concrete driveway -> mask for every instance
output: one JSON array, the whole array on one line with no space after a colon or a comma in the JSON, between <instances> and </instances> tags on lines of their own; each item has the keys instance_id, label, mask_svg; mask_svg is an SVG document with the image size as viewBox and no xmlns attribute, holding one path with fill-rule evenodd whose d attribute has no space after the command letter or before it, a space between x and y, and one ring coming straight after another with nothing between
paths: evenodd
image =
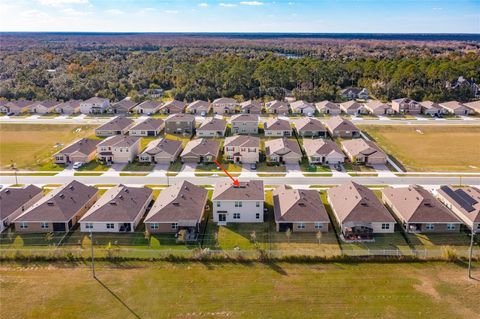
<instances>
[{"instance_id":1,"label":"concrete driveway","mask_svg":"<svg viewBox=\"0 0 480 319\"><path fill-rule=\"evenodd\" d=\"M392 172L389 169L386 165L382 164L378 164L376 165L372 165L372 166L378 174L379 177L395 177L396 175Z\"/></svg>"},{"instance_id":2,"label":"concrete driveway","mask_svg":"<svg viewBox=\"0 0 480 319\"><path fill-rule=\"evenodd\" d=\"M334 165L335 164L329 164L329 168L330 168L332 173L332 177L349 177L349 176L344 166L342 164L341 167L341 171L337 171L337 170Z\"/></svg>"},{"instance_id":3,"label":"concrete driveway","mask_svg":"<svg viewBox=\"0 0 480 319\"><path fill-rule=\"evenodd\" d=\"M253 177L257 177L257 173L256 171L251 169L250 166L252 164L242 164L242 171L240 177L246 177L244 178Z\"/></svg>"},{"instance_id":4,"label":"concrete driveway","mask_svg":"<svg viewBox=\"0 0 480 319\"><path fill-rule=\"evenodd\" d=\"M74 176L75 170L73 168L73 164L70 164L62 171L57 174L57 176Z\"/></svg>"},{"instance_id":5,"label":"concrete driveway","mask_svg":"<svg viewBox=\"0 0 480 319\"><path fill-rule=\"evenodd\" d=\"M303 173L302 172L299 164L285 164L287 174L286 177L303 177Z\"/></svg>"},{"instance_id":6,"label":"concrete driveway","mask_svg":"<svg viewBox=\"0 0 480 319\"><path fill-rule=\"evenodd\" d=\"M150 177L165 177L167 172L170 165L171 164L155 164L154 168L152 172L147 175Z\"/></svg>"},{"instance_id":7,"label":"concrete driveway","mask_svg":"<svg viewBox=\"0 0 480 319\"><path fill-rule=\"evenodd\" d=\"M185 177L195 177L195 171L197 164L198 163L185 163L182 167L181 171L179 172L178 176Z\"/></svg>"},{"instance_id":8,"label":"concrete driveway","mask_svg":"<svg viewBox=\"0 0 480 319\"><path fill-rule=\"evenodd\" d=\"M118 176L118 175L126 165L127 164L121 163L115 163L117 164L112 164L110 167L102 176Z\"/></svg>"}]
</instances>

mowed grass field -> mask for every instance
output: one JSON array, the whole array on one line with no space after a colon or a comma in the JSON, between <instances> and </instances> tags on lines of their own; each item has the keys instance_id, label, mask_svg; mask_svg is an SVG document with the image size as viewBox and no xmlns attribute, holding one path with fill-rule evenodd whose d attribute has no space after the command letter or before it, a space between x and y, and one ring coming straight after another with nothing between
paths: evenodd
<instances>
[{"instance_id":1,"label":"mowed grass field","mask_svg":"<svg viewBox=\"0 0 480 319\"><path fill-rule=\"evenodd\" d=\"M402 163L408 171L457 171L480 172L480 126L430 126L424 125L398 126L358 125L361 129L375 139L382 148Z\"/></svg>"},{"instance_id":2,"label":"mowed grass field","mask_svg":"<svg viewBox=\"0 0 480 319\"><path fill-rule=\"evenodd\" d=\"M73 266L69 264L48 265L44 264L3 264L0 268L1 307L2 317L13 319L18 318L126 318L346 318L477 318L480 295L480 281L467 279L465 267L452 263L362 263L358 264L336 263L297 264L291 263L264 264L260 263L171 263L164 262L145 263L131 263L114 265L97 263L97 280L92 278L88 265ZM480 276L477 269L473 275Z\"/></svg>"},{"instance_id":3,"label":"mowed grass field","mask_svg":"<svg viewBox=\"0 0 480 319\"><path fill-rule=\"evenodd\" d=\"M20 169L43 170L57 170L61 168L52 163L52 155L62 148L54 146L59 142L65 146L77 139L90 136L94 136L94 130L95 126L79 125L16 124L15 124L0 124L0 169L9 169L12 160L16 163L16 167Z\"/></svg>"}]
</instances>

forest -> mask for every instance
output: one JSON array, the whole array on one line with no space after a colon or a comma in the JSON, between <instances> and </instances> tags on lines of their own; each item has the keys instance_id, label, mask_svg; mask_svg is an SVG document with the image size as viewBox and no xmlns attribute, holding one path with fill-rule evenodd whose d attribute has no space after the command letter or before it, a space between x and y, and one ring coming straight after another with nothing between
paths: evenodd
<instances>
[{"instance_id":1,"label":"forest","mask_svg":"<svg viewBox=\"0 0 480 319\"><path fill-rule=\"evenodd\" d=\"M339 93L342 88L356 86L368 88L373 98L384 100L406 97L422 100L442 101L455 99L461 101L471 100L474 95L470 86L455 90L447 89L446 84L455 80L460 76L476 83L480 82L480 43L473 41L424 41L285 38L257 39L218 37L142 35L84 35L52 34L28 35L2 34L0 38L0 98L11 99L85 99L96 95L109 98L114 101L130 96L135 99L141 99L137 92L146 88L163 88L170 98L189 101L198 99L211 100L223 96L245 99L253 98L258 99L283 98L286 92L292 92L296 98L311 101L329 100L340 101Z\"/></svg>"}]
</instances>

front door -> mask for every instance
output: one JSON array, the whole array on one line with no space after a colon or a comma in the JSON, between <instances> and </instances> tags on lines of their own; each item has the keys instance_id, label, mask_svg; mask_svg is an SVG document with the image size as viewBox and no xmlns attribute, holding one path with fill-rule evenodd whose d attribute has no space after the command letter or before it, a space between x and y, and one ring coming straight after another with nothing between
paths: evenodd
<instances>
[{"instance_id":1,"label":"front door","mask_svg":"<svg viewBox=\"0 0 480 319\"><path fill-rule=\"evenodd\" d=\"M53 231L56 232L65 232L66 230L65 223L53 223Z\"/></svg>"},{"instance_id":2,"label":"front door","mask_svg":"<svg viewBox=\"0 0 480 319\"><path fill-rule=\"evenodd\" d=\"M226 213L220 213L218 214L219 222L224 223L226 222Z\"/></svg>"}]
</instances>

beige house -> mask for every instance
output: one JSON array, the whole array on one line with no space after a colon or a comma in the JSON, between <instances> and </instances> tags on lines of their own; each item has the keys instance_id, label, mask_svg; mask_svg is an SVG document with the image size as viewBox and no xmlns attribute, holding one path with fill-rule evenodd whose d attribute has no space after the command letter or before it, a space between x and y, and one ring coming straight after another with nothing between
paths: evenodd
<instances>
[{"instance_id":1,"label":"beige house","mask_svg":"<svg viewBox=\"0 0 480 319\"><path fill-rule=\"evenodd\" d=\"M295 119L293 120L297 134L301 137L321 137L323 138L327 136L327 130L320 120L313 118L301 118L299 119Z\"/></svg>"},{"instance_id":2,"label":"beige house","mask_svg":"<svg viewBox=\"0 0 480 319\"><path fill-rule=\"evenodd\" d=\"M16 187L3 188L0 192L0 232L9 227L10 223L22 213L30 207L36 202L42 198L43 194L42 189L33 185L28 185L20 188Z\"/></svg>"},{"instance_id":3,"label":"beige house","mask_svg":"<svg viewBox=\"0 0 480 319\"><path fill-rule=\"evenodd\" d=\"M32 233L67 232L73 228L78 221L95 202L99 193L97 188L85 185L75 180L66 184L53 190L34 204L13 220L16 231L21 233L28 232Z\"/></svg>"},{"instance_id":4,"label":"beige house","mask_svg":"<svg viewBox=\"0 0 480 319\"><path fill-rule=\"evenodd\" d=\"M241 113L243 114L238 114L231 117L231 124L232 128L231 129L233 134L258 134L259 116L255 114L251 114Z\"/></svg>"},{"instance_id":5,"label":"beige house","mask_svg":"<svg viewBox=\"0 0 480 319\"><path fill-rule=\"evenodd\" d=\"M262 105L260 102L253 100L250 100L240 103L240 109L241 113L254 114L261 114L262 110Z\"/></svg>"},{"instance_id":6,"label":"beige house","mask_svg":"<svg viewBox=\"0 0 480 319\"><path fill-rule=\"evenodd\" d=\"M480 100L476 100L478 101L468 102L470 103L464 103L465 106L471 109L478 114L480 114Z\"/></svg>"},{"instance_id":7,"label":"beige house","mask_svg":"<svg viewBox=\"0 0 480 319\"><path fill-rule=\"evenodd\" d=\"M265 106L267 113L274 114L286 115L290 112L289 111L288 103L283 101L275 100L274 101L270 101L265 104Z\"/></svg>"},{"instance_id":8,"label":"beige house","mask_svg":"<svg viewBox=\"0 0 480 319\"><path fill-rule=\"evenodd\" d=\"M480 233L480 189L472 186L461 188L448 185L439 187L441 188L437 190L437 198L463 221L464 224L467 225L470 230L476 233Z\"/></svg>"},{"instance_id":9,"label":"beige house","mask_svg":"<svg viewBox=\"0 0 480 319\"><path fill-rule=\"evenodd\" d=\"M68 115L80 113L80 105L82 102L82 100L69 100L69 101L61 103L55 107L55 112L61 114Z\"/></svg>"},{"instance_id":10,"label":"beige house","mask_svg":"<svg viewBox=\"0 0 480 319\"><path fill-rule=\"evenodd\" d=\"M343 163L345 156L341 150L336 143L330 140L326 139L303 139L303 146L307 157L310 164L320 164L324 165L333 164Z\"/></svg>"},{"instance_id":11,"label":"beige house","mask_svg":"<svg viewBox=\"0 0 480 319\"><path fill-rule=\"evenodd\" d=\"M421 108L421 113L425 115L434 116L439 116L445 112L439 104L431 101L422 101L424 102L420 102Z\"/></svg>"},{"instance_id":12,"label":"beige house","mask_svg":"<svg viewBox=\"0 0 480 319\"><path fill-rule=\"evenodd\" d=\"M160 113L165 114L170 114L181 113L184 111L186 104L185 102L176 100L172 100L160 106L159 111Z\"/></svg>"},{"instance_id":13,"label":"beige house","mask_svg":"<svg viewBox=\"0 0 480 319\"><path fill-rule=\"evenodd\" d=\"M41 101L35 102L31 105L30 106L30 111L31 113L42 114L54 113L56 108L57 107L62 104L62 102L54 100L44 100L46 101Z\"/></svg>"},{"instance_id":14,"label":"beige house","mask_svg":"<svg viewBox=\"0 0 480 319\"><path fill-rule=\"evenodd\" d=\"M133 111L139 114L145 114L149 115L157 113L162 105L162 103L160 102L150 100L146 100L133 108Z\"/></svg>"},{"instance_id":15,"label":"beige house","mask_svg":"<svg viewBox=\"0 0 480 319\"><path fill-rule=\"evenodd\" d=\"M17 115L28 112L29 111L29 107L34 103L36 103L34 101L24 100L18 100L14 101L11 101L7 102L3 105L0 108L0 112L3 113L7 114L12 113L16 115Z\"/></svg>"},{"instance_id":16,"label":"beige house","mask_svg":"<svg viewBox=\"0 0 480 319\"><path fill-rule=\"evenodd\" d=\"M180 156L183 163L210 163L217 159L219 154L220 149L220 145L218 141L210 139L200 138L202 139L192 140L188 142Z\"/></svg>"},{"instance_id":17,"label":"beige house","mask_svg":"<svg viewBox=\"0 0 480 319\"><path fill-rule=\"evenodd\" d=\"M473 109L472 109L461 103L457 101L448 101L450 102L445 102L439 103L439 106L443 109L448 113L456 115L469 115L474 113Z\"/></svg>"},{"instance_id":18,"label":"beige house","mask_svg":"<svg viewBox=\"0 0 480 319\"><path fill-rule=\"evenodd\" d=\"M232 161L236 163L244 163L248 164L255 163L259 162L260 142L260 138L252 136L237 135L225 138L224 149L224 155L226 160Z\"/></svg>"},{"instance_id":19,"label":"beige house","mask_svg":"<svg viewBox=\"0 0 480 319\"><path fill-rule=\"evenodd\" d=\"M196 130L196 135L199 137L221 137L225 136L226 129L227 125L227 121L223 119L215 118L208 118L204 120L204 121Z\"/></svg>"},{"instance_id":20,"label":"beige house","mask_svg":"<svg viewBox=\"0 0 480 319\"><path fill-rule=\"evenodd\" d=\"M413 115L422 113L421 112L421 107L420 103L414 100L407 98L402 98L398 99L392 100L392 108L396 113L401 114L411 114Z\"/></svg>"},{"instance_id":21,"label":"beige house","mask_svg":"<svg viewBox=\"0 0 480 319\"><path fill-rule=\"evenodd\" d=\"M121 233L134 232L141 220L153 198L153 190L145 187L129 187L121 184L107 190L99 199L83 216L79 221L81 232L100 232L104 233L111 232Z\"/></svg>"},{"instance_id":22,"label":"beige house","mask_svg":"<svg viewBox=\"0 0 480 319\"><path fill-rule=\"evenodd\" d=\"M302 152L296 140L284 138L276 139L265 141L265 154L269 162L281 163L292 164L297 164L301 161L302 157Z\"/></svg>"},{"instance_id":23,"label":"beige house","mask_svg":"<svg viewBox=\"0 0 480 319\"><path fill-rule=\"evenodd\" d=\"M317 110L320 114L335 115L340 115L341 113L341 109L339 104L325 100L315 104L315 106Z\"/></svg>"},{"instance_id":24,"label":"beige house","mask_svg":"<svg viewBox=\"0 0 480 319\"><path fill-rule=\"evenodd\" d=\"M331 206L334 215L340 226L343 239L347 241L353 241L372 240L375 233L394 233L395 220L379 200L373 191L362 185L351 181L339 186L331 188L327 190L327 199Z\"/></svg>"},{"instance_id":25,"label":"beige house","mask_svg":"<svg viewBox=\"0 0 480 319\"><path fill-rule=\"evenodd\" d=\"M391 115L395 113L395 112L389 104L376 100L370 100L370 101L363 103L363 108L368 112L374 115L380 115L378 116L385 115Z\"/></svg>"},{"instance_id":26,"label":"beige house","mask_svg":"<svg viewBox=\"0 0 480 319\"><path fill-rule=\"evenodd\" d=\"M313 104L307 102L302 100L298 100L300 101L295 101L290 103L290 106L293 114L311 116L313 116L315 112L315 108Z\"/></svg>"},{"instance_id":27,"label":"beige house","mask_svg":"<svg viewBox=\"0 0 480 319\"><path fill-rule=\"evenodd\" d=\"M324 205L317 190L293 189L287 185L282 185L273 190L273 201L276 229L278 231L285 231L289 229L293 232L328 232L329 228L330 220Z\"/></svg>"},{"instance_id":28,"label":"beige house","mask_svg":"<svg viewBox=\"0 0 480 319\"><path fill-rule=\"evenodd\" d=\"M182 150L182 143L181 141L165 139L166 138L159 138L161 139L156 139L150 142L142 153L138 155L139 162L147 162L163 164L168 164L172 163L177 159L179 155Z\"/></svg>"},{"instance_id":29,"label":"beige house","mask_svg":"<svg viewBox=\"0 0 480 319\"><path fill-rule=\"evenodd\" d=\"M105 113L108 109L110 105L110 103L109 99L98 97L92 97L80 103L80 112L83 114L100 114Z\"/></svg>"},{"instance_id":30,"label":"beige house","mask_svg":"<svg viewBox=\"0 0 480 319\"><path fill-rule=\"evenodd\" d=\"M360 130L350 121L339 116L334 116L325 122L327 128L329 132L332 137L353 138L360 137Z\"/></svg>"},{"instance_id":31,"label":"beige house","mask_svg":"<svg viewBox=\"0 0 480 319\"><path fill-rule=\"evenodd\" d=\"M165 120L165 133L170 134L174 134L187 135L191 136L195 130L195 117L190 114L179 113L173 114L168 116Z\"/></svg>"},{"instance_id":32,"label":"beige house","mask_svg":"<svg viewBox=\"0 0 480 319\"><path fill-rule=\"evenodd\" d=\"M108 113L115 114L125 114L132 113L134 109L138 104L138 103L132 100L128 99L124 99L120 101L112 104L108 110Z\"/></svg>"},{"instance_id":33,"label":"beige house","mask_svg":"<svg viewBox=\"0 0 480 319\"><path fill-rule=\"evenodd\" d=\"M199 114L203 116L207 115L210 111L211 107L210 103L202 100L198 100L193 102L188 105L186 110L188 113L195 114Z\"/></svg>"},{"instance_id":34,"label":"beige house","mask_svg":"<svg viewBox=\"0 0 480 319\"><path fill-rule=\"evenodd\" d=\"M351 101L344 102L340 104L340 107L342 111L349 115L355 115L353 116L364 114L368 114L368 110L360 103L355 101L356 100L349 100Z\"/></svg>"},{"instance_id":35,"label":"beige house","mask_svg":"<svg viewBox=\"0 0 480 319\"><path fill-rule=\"evenodd\" d=\"M387 160L387 156L374 142L363 139L354 139L350 140L345 140L341 142L342 148L352 163L371 165L382 164L386 164Z\"/></svg>"},{"instance_id":36,"label":"beige house","mask_svg":"<svg viewBox=\"0 0 480 319\"><path fill-rule=\"evenodd\" d=\"M163 120L158 118L148 118L136 124L129 129L129 135L134 136L158 136L165 126L165 124Z\"/></svg>"},{"instance_id":37,"label":"beige house","mask_svg":"<svg viewBox=\"0 0 480 319\"><path fill-rule=\"evenodd\" d=\"M66 164L78 162L83 163L87 163L95 159L97 150L97 146L100 142L100 140L96 140L85 138L76 141L61 150L53 155L54 161L57 164Z\"/></svg>"},{"instance_id":38,"label":"beige house","mask_svg":"<svg viewBox=\"0 0 480 319\"><path fill-rule=\"evenodd\" d=\"M106 123L95 129L95 135L101 137L105 137L117 135L126 135L130 128L136 123L131 119L123 116L119 116L114 118Z\"/></svg>"},{"instance_id":39,"label":"beige house","mask_svg":"<svg viewBox=\"0 0 480 319\"><path fill-rule=\"evenodd\" d=\"M393 212L401 222L404 228L408 232L459 232L462 223L460 219L438 200L428 191L417 185L413 185L406 187L382 189L382 200Z\"/></svg>"},{"instance_id":40,"label":"beige house","mask_svg":"<svg viewBox=\"0 0 480 319\"><path fill-rule=\"evenodd\" d=\"M141 139L140 137L119 135L115 135L101 141L97 146L97 156L98 160L108 163L131 163L136 158L140 151L140 147Z\"/></svg>"},{"instance_id":41,"label":"beige house","mask_svg":"<svg viewBox=\"0 0 480 319\"><path fill-rule=\"evenodd\" d=\"M292 128L288 119L273 118L269 118L268 120L263 123L264 132L265 136L270 137L284 137L284 136L288 137L292 135Z\"/></svg>"},{"instance_id":42,"label":"beige house","mask_svg":"<svg viewBox=\"0 0 480 319\"><path fill-rule=\"evenodd\" d=\"M222 98L215 99L212 103L213 111L216 114L234 114L238 105L237 101L235 99L222 97Z\"/></svg>"},{"instance_id":43,"label":"beige house","mask_svg":"<svg viewBox=\"0 0 480 319\"><path fill-rule=\"evenodd\" d=\"M179 233L181 230L185 232L184 241L195 241L200 230L200 226L204 218L204 213L207 203L208 195L208 191L187 181L182 181L161 191L157 199L148 213L144 221L145 225L146 231L150 233Z\"/></svg>"}]
</instances>

